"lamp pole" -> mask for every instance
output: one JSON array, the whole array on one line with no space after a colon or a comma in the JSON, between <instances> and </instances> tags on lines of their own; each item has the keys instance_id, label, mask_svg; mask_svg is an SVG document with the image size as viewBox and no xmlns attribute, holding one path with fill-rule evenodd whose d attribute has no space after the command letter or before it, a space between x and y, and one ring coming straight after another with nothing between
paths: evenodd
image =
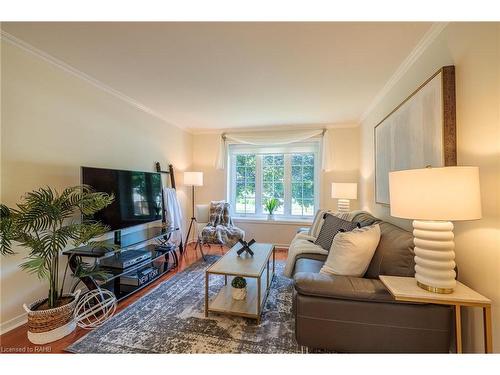
<instances>
[{"instance_id":1,"label":"lamp pole","mask_svg":"<svg viewBox=\"0 0 500 375\"><path fill-rule=\"evenodd\" d=\"M195 211L195 186L203 186L203 172L184 172L184 184L192 187L192 214L185 242L187 247L189 238L193 224L197 222ZM200 251L203 258L205 261L205 256L200 246Z\"/></svg>"},{"instance_id":2,"label":"lamp pole","mask_svg":"<svg viewBox=\"0 0 500 375\"><path fill-rule=\"evenodd\" d=\"M193 224L194 223L196 222L195 211L195 187L193 184L192 189L192 216L190 222L189 228L187 233L185 243L188 244L188 241Z\"/></svg>"}]
</instances>

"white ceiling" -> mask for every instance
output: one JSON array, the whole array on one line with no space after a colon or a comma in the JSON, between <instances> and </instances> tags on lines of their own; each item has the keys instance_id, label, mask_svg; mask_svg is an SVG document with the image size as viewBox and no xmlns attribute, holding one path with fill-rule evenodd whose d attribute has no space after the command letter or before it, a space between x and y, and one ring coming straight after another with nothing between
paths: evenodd
<instances>
[{"instance_id":1,"label":"white ceiling","mask_svg":"<svg viewBox=\"0 0 500 375\"><path fill-rule=\"evenodd\" d=\"M2 23L3 30L62 61L133 99L180 127L195 130L225 129L285 125L340 124L357 122L377 94L431 26L430 23L111 23Z\"/></svg>"}]
</instances>

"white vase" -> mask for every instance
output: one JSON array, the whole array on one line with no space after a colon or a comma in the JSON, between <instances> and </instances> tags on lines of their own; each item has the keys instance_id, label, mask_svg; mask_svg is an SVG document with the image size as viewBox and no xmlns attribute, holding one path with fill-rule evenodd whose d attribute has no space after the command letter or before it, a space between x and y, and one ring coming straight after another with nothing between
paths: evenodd
<instances>
[{"instance_id":1,"label":"white vase","mask_svg":"<svg viewBox=\"0 0 500 375\"><path fill-rule=\"evenodd\" d=\"M275 215L273 214L268 214L267 217L267 219L271 221L275 220Z\"/></svg>"},{"instance_id":2,"label":"white vase","mask_svg":"<svg viewBox=\"0 0 500 375\"><path fill-rule=\"evenodd\" d=\"M232 298L236 300L243 300L245 299L247 294L247 290L246 287L242 288L236 288L232 287Z\"/></svg>"}]
</instances>

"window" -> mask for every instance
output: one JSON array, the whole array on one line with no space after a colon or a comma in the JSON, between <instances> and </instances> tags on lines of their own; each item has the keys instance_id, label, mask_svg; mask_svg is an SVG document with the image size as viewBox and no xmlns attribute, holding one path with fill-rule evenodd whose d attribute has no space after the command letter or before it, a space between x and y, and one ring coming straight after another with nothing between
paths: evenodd
<instances>
[{"instance_id":1,"label":"window","mask_svg":"<svg viewBox=\"0 0 500 375\"><path fill-rule=\"evenodd\" d=\"M242 213L255 213L256 189L256 154L242 154L236 156L236 191L235 212Z\"/></svg>"},{"instance_id":2,"label":"window","mask_svg":"<svg viewBox=\"0 0 500 375\"><path fill-rule=\"evenodd\" d=\"M233 213L237 216L265 217L267 213L265 206L267 199L276 198L280 204L274 214L284 218L303 218L313 216L318 203L318 163L319 145L317 141L307 143L273 147L265 146L230 145L229 150L228 186L229 196Z\"/></svg>"},{"instance_id":3,"label":"window","mask_svg":"<svg viewBox=\"0 0 500 375\"><path fill-rule=\"evenodd\" d=\"M283 154L269 154L262 156L262 191L261 208L264 213L265 211L265 204L268 199L272 198L276 198L280 203L279 207L276 209L275 214L284 214L284 159L285 159Z\"/></svg>"},{"instance_id":4,"label":"window","mask_svg":"<svg viewBox=\"0 0 500 375\"><path fill-rule=\"evenodd\" d=\"M293 215L309 216L314 214L314 195L314 154L310 153L306 153L302 154L291 154L291 174L292 206L291 211Z\"/></svg>"}]
</instances>

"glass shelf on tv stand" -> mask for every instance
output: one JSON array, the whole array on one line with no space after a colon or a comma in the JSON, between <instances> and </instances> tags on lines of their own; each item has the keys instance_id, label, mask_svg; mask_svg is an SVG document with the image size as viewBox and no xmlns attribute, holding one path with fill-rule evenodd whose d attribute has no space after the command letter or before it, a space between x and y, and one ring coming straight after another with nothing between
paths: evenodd
<instances>
[{"instance_id":1,"label":"glass shelf on tv stand","mask_svg":"<svg viewBox=\"0 0 500 375\"><path fill-rule=\"evenodd\" d=\"M156 245L150 245L139 250L149 250L152 254L151 258L143 261L135 265L122 269L107 267L99 265L96 268L97 271L103 271L104 276L94 278L98 286L113 291L119 300L138 290L152 282L170 270L176 265L176 261L170 261L170 252L175 250L166 251L157 249ZM141 283L139 281L142 276L147 279ZM126 279L133 284L127 284L124 280ZM147 274L143 273L148 270Z\"/></svg>"},{"instance_id":2,"label":"glass shelf on tv stand","mask_svg":"<svg viewBox=\"0 0 500 375\"><path fill-rule=\"evenodd\" d=\"M76 255L84 257L98 258L102 258L111 256L118 252L128 250L134 247L156 239L167 238L175 232L179 230L179 228L151 227L121 235L121 243L118 245L115 244L113 239L104 240L103 246L96 248L89 246L83 246L62 252L65 255Z\"/></svg>"},{"instance_id":3,"label":"glass shelf on tv stand","mask_svg":"<svg viewBox=\"0 0 500 375\"><path fill-rule=\"evenodd\" d=\"M177 255L173 255L177 248L175 247L168 249L163 246L173 233L179 230L179 228L150 227L139 231L128 233L122 236L121 244L117 249L112 239L107 241L111 245L96 249L91 247L85 246L65 251L64 254L71 258L75 257L82 257L93 258L95 263L95 270L102 271L103 275L88 278L86 282L82 279L89 289L93 286L109 289L115 293L116 297L120 300L133 293L141 289L172 269L172 267L177 261ZM146 250L152 252L151 258L144 260L139 263L123 269L105 266L100 264L103 259L114 256L118 253L129 251L130 250ZM124 284L124 279L133 282L136 277L139 281L140 276L145 270L149 270L150 279L143 283L137 283L137 285ZM141 245L153 240L157 240L159 244L150 244L141 248L137 247ZM168 261L173 254L172 262Z\"/></svg>"},{"instance_id":4,"label":"glass shelf on tv stand","mask_svg":"<svg viewBox=\"0 0 500 375\"><path fill-rule=\"evenodd\" d=\"M109 281L114 278L129 272L137 270L154 262L160 261L168 252L174 250L160 250L157 245L152 244L142 248L135 250L144 250L152 252L151 258L144 260L136 264L123 269L118 268L114 268L102 265L97 264L95 268L97 271L101 271L110 275L110 276L103 279L105 281Z\"/></svg>"}]
</instances>

